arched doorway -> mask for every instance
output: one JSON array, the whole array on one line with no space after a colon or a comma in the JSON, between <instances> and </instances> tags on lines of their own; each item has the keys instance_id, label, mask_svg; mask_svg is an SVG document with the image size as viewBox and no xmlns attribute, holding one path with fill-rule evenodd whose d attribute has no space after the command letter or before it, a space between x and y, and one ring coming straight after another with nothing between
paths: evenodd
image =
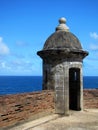
<instances>
[{"instance_id":1,"label":"arched doorway","mask_svg":"<svg viewBox=\"0 0 98 130\"><path fill-rule=\"evenodd\" d=\"M80 93L81 95L80 86L80 69L78 68L70 68L69 71L69 109L74 110L81 110L80 103Z\"/></svg>"}]
</instances>

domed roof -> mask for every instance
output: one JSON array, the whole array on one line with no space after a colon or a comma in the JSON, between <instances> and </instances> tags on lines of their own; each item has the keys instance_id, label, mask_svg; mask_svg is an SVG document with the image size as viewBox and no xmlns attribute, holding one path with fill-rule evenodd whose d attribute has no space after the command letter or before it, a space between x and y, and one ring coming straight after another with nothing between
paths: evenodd
<instances>
[{"instance_id":1,"label":"domed roof","mask_svg":"<svg viewBox=\"0 0 98 130\"><path fill-rule=\"evenodd\" d=\"M65 23L66 23L66 19L65 18L61 18L60 20L59 18L59 23L61 23L57 26L59 27L56 27L56 32L51 35L46 41L44 45L43 50L47 50L50 49L48 50L53 49L67 49L65 48L74 49L82 49L81 43L80 42L76 36L70 32L69 33L69 29Z\"/></svg>"},{"instance_id":2,"label":"domed roof","mask_svg":"<svg viewBox=\"0 0 98 130\"><path fill-rule=\"evenodd\" d=\"M50 36L46 41L44 45L43 50L58 49L67 49L65 48L74 49L80 49L78 50L82 49L82 47L79 40L78 39L75 35L70 32L63 31L59 30L61 31L57 31Z\"/></svg>"},{"instance_id":3,"label":"domed roof","mask_svg":"<svg viewBox=\"0 0 98 130\"><path fill-rule=\"evenodd\" d=\"M72 56L75 60L75 57L79 59L77 60L82 59L88 55L88 52L83 50L80 42L78 39L73 33L69 32L69 27L66 27L68 26L64 23L66 23L66 19L65 18L61 18L60 20L59 18L59 23L60 23L56 28L56 30L46 41L42 50L37 52L37 53L41 58L46 59L47 59L47 57L51 59L54 58L60 58L61 60L61 56L63 58L67 57L65 58L72 58Z\"/></svg>"}]
</instances>

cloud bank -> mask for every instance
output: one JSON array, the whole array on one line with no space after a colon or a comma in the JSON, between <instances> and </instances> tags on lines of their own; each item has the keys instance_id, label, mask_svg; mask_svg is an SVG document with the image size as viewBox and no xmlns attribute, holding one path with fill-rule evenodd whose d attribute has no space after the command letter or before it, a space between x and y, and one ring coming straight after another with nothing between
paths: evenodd
<instances>
[{"instance_id":1,"label":"cloud bank","mask_svg":"<svg viewBox=\"0 0 98 130\"><path fill-rule=\"evenodd\" d=\"M13 43L13 49L9 49L9 48L5 42L4 43L3 37L0 37L0 75L38 75L41 70L39 70L39 69L41 65L40 63L39 65L39 58L37 61L37 56L35 52L34 53L31 45L27 42L17 42Z\"/></svg>"}]
</instances>

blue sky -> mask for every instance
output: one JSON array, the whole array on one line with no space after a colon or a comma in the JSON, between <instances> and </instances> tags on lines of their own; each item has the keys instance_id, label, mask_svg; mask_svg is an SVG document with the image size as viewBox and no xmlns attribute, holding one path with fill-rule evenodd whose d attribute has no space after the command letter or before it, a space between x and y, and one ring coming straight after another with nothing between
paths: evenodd
<instances>
[{"instance_id":1,"label":"blue sky","mask_svg":"<svg viewBox=\"0 0 98 130\"><path fill-rule=\"evenodd\" d=\"M94 75L98 76L98 0L0 0L0 75L42 75L42 61L40 57L35 53L40 50L41 50L46 40L51 34L55 32L55 27L57 27L58 23L58 19L61 17L65 17L67 20L67 25L70 29L70 32L74 33L79 39L82 45L83 49L89 51L89 56L85 58L84 62L83 63L83 75L89 75L93 76Z\"/></svg>"}]
</instances>

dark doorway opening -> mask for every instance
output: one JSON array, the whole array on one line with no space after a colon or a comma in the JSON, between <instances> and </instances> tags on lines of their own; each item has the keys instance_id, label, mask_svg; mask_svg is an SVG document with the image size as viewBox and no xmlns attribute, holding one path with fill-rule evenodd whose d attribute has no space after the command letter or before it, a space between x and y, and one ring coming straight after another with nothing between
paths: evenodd
<instances>
[{"instance_id":1,"label":"dark doorway opening","mask_svg":"<svg viewBox=\"0 0 98 130\"><path fill-rule=\"evenodd\" d=\"M80 69L78 68L73 68L69 69L69 109L74 110L81 110L80 105Z\"/></svg>"}]
</instances>

